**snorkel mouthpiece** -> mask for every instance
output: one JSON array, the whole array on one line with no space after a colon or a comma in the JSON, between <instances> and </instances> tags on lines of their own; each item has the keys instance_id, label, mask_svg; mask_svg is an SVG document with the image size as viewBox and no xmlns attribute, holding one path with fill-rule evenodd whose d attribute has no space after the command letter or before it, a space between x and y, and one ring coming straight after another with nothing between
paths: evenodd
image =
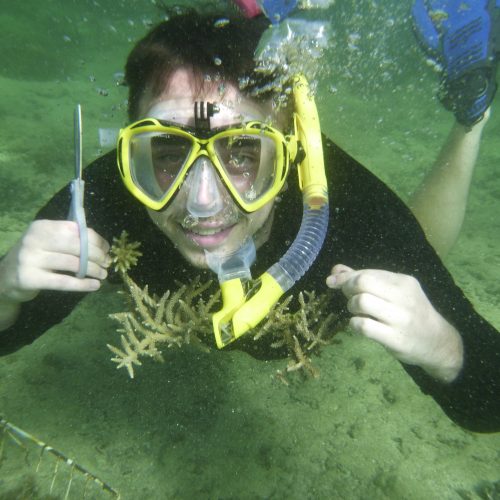
<instances>
[{"instance_id":1,"label":"snorkel mouthpiece","mask_svg":"<svg viewBox=\"0 0 500 500\"><path fill-rule=\"evenodd\" d=\"M303 194L303 216L298 235L284 256L259 278L260 289L247 300L241 278L236 274L227 280L223 280L226 274L217 271L222 292L223 308L213 316L213 325L217 346L222 348L259 324L267 315L282 295L287 291L300 279L313 263L322 247L326 234L329 216L327 183L325 173L321 133L317 109L306 79L301 75L294 78L293 89L295 111L294 116L295 134L306 154L299 166L299 186ZM245 273L244 280L249 279ZM224 268L225 262L219 267Z\"/></svg>"},{"instance_id":2,"label":"snorkel mouthpiece","mask_svg":"<svg viewBox=\"0 0 500 500\"><path fill-rule=\"evenodd\" d=\"M239 249L234 252L228 254L215 251L211 252L205 249L205 255L207 263L211 270L216 273L221 284L228 281L236 279L242 279L247 280L251 279L250 267L256 259L256 252L255 245L252 238L246 238L244 242Z\"/></svg>"},{"instance_id":3,"label":"snorkel mouthpiece","mask_svg":"<svg viewBox=\"0 0 500 500\"><path fill-rule=\"evenodd\" d=\"M224 306L222 310L214 314L212 318L215 338L217 345L220 349L235 339L232 329L231 320L234 314L245 302L245 292L243 284L251 279L250 267L255 260L256 256L255 245L252 238L247 238L241 247L236 251L230 254L224 254L217 252L210 252L205 249L205 255L207 263L211 270L217 274L221 289L222 298Z\"/></svg>"}]
</instances>

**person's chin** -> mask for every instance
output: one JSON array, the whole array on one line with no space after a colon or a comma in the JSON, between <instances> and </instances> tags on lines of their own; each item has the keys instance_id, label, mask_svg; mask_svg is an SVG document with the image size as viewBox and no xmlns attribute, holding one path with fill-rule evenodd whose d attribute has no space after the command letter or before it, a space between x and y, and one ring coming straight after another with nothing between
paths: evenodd
<instances>
[{"instance_id":1,"label":"person's chin","mask_svg":"<svg viewBox=\"0 0 500 500\"><path fill-rule=\"evenodd\" d=\"M204 250L200 249L195 250L183 248L179 247L178 249L181 254L186 261L191 265L199 269L209 269L208 265L206 261Z\"/></svg>"}]
</instances>

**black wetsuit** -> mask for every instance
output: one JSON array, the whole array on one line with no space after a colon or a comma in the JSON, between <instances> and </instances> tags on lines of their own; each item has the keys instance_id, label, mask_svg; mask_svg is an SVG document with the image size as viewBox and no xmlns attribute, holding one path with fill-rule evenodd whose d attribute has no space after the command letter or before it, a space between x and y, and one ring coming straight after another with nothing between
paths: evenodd
<instances>
[{"instance_id":1,"label":"black wetsuit","mask_svg":"<svg viewBox=\"0 0 500 500\"><path fill-rule=\"evenodd\" d=\"M425 393L430 394L440 405L450 418L463 427L480 432L500 431L500 334L478 314L457 286L428 242L413 215L398 197L370 172L329 141L324 141L331 214L327 238L319 256L304 278L295 285L295 289L325 290L325 279L334 263L342 263L357 269L382 269L415 276L433 305L462 334L465 351L464 369L452 384L439 383L418 367L402 365ZM143 256L131 276L141 285L148 283L151 289L163 292L171 287L175 278L183 282L201 272L186 263L170 242L151 221L144 207L127 192L118 176L114 151L97 160L85 170L86 186L85 201L88 225L109 241L123 230L128 231L131 241L141 241ZM43 291L33 301L23 304L20 318L14 326L0 334L0 354L8 354L33 341L53 325L64 319L83 296L82 294ZM301 220L302 206L295 179L290 179L288 190L277 207L270 240L259 250L257 262L251 271L257 277L284 254L287 242L293 242ZM66 219L69 203L69 191L67 187L57 194L39 213L37 218ZM335 292L331 307L346 317L345 300L341 292Z\"/></svg>"}]
</instances>

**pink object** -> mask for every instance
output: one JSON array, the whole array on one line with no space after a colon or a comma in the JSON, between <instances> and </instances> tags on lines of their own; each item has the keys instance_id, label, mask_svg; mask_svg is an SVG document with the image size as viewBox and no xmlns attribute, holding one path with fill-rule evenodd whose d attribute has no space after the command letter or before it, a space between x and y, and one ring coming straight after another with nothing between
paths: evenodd
<instances>
[{"instance_id":1,"label":"pink object","mask_svg":"<svg viewBox=\"0 0 500 500\"><path fill-rule=\"evenodd\" d=\"M245 17L250 18L254 17L258 15L262 12L256 0L233 0L236 5L240 8Z\"/></svg>"}]
</instances>

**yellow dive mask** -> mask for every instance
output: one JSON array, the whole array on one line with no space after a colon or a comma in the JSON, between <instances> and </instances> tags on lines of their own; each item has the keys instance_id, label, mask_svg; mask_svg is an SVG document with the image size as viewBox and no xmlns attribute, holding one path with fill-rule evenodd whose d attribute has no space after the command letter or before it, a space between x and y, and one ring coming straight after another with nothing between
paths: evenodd
<instances>
[{"instance_id":1,"label":"yellow dive mask","mask_svg":"<svg viewBox=\"0 0 500 500\"><path fill-rule=\"evenodd\" d=\"M201 157L209 158L220 179L238 206L246 213L257 211L275 197L283 187L291 164L297 154L297 142L294 136L285 137L280 131L262 122L254 120L216 129L210 128L208 115L201 125L190 127L155 118L146 118L132 124L120 131L118 143L118 163L121 176L127 189L146 206L154 210L163 209L173 200L189 173L196 170L197 160ZM209 103L213 114L219 108ZM207 103L195 103L202 106Z\"/></svg>"}]
</instances>

